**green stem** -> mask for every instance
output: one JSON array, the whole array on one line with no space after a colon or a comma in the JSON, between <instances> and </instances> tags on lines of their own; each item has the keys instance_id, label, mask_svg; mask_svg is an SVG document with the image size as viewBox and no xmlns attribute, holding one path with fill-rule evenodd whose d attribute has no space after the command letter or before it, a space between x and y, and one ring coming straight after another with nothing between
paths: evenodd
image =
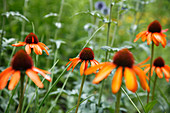
<instances>
[{"instance_id":1,"label":"green stem","mask_svg":"<svg viewBox=\"0 0 170 113\"><path fill-rule=\"evenodd\" d=\"M104 90L102 90L104 85L105 79L102 81L102 85L101 85L99 94L98 105L100 108L101 99L102 95L102 91Z\"/></svg>"},{"instance_id":2,"label":"green stem","mask_svg":"<svg viewBox=\"0 0 170 113\"><path fill-rule=\"evenodd\" d=\"M5 20L5 16L3 16L2 25L2 33L0 39L0 64L3 64L1 62L1 58L2 46L2 42L4 34ZM6 0L3 0L3 11L6 12Z\"/></svg>"},{"instance_id":3,"label":"green stem","mask_svg":"<svg viewBox=\"0 0 170 113\"><path fill-rule=\"evenodd\" d=\"M107 37L106 46L110 45L109 44L109 39L110 31L111 21L112 7L112 0L110 0L110 9L109 20L107 32ZM98 102L98 106L100 106L101 99L103 90L104 82L106 80L103 80L101 86L99 96ZM106 61L107 61L108 55L108 51L106 51L105 60Z\"/></svg>"},{"instance_id":4,"label":"green stem","mask_svg":"<svg viewBox=\"0 0 170 113\"><path fill-rule=\"evenodd\" d=\"M24 95L24 91L23 93L24 89L24 79L25 75L22 71L21 74L21 79L19 80L21 80L20 93L19 107L19 113L21 113L22 109L23 101Z\"/></svg>"},{"instance_id":5,"label":"green stem","mask_svg":"<svg viewBox=\"0 0 170 113\"><path fill-rule=\"evenodd\" d=\"M153 88L152 95L152 101L154 98L154 94L156 85L157 79L158 76L156 74L155 77Z\"/></svg>"},{"instance_id":6,"label":"green stem","mask_svg":"<svg viewBox=\"0 0 170 113\"><path fill-rule=\"evenodd\" d=\"M139 101L141 105L144 112L145 113L146 113L144 106L140 98L137 93L136 91L135 95L136 93L137 98Z\"/></svg>"},{"instance_id":7,"label":"green stem","mask_svg":"<svg viewBox=\"0 0 170 113\"><path fill-rule=\"evenodd\" d=\"M120 109L120 105L121 93L121 89L120 89L117 94L117 99L115 107L115 113L119 113Z\"/></svg>"},{"instance_id":8,"label":"green stem","mask_svg":"<svg viewBox=\"0 0 170 113\"><path fill-rule=\"evenodd\" d=\"M128 98L137 111L139 113L141 113L137 107L132 100L128 95L124 88L122 86L121 88L124 93Z\"/></svg>"},{"instance_id":9,"label":"green stem","mask_svg":"<svg viewBox=\"0 0 170 113\"><path fill-rule=\"evenodd\" d=\"M81 96L82 91L85 79L85 75L83 73L83 76L80 89L78 99L77 103L76 112L75 113L79 112L78 111L79 106L80 102Z\"/></svg>"},{"instance_id":10,"label":"green stem","mask_svg":"<svg viewBox=\"0 0 170 113\"><path fill-rule=\"evenodd\" d=\"M151 75L151 71L153 62L154 48L154 44L152 40L152 42L151 55L150 65L149 76L149 86L150 88ZM149 96L150 92L147 92L147 103L149 103Z\"/></svg>"}]
</instances>

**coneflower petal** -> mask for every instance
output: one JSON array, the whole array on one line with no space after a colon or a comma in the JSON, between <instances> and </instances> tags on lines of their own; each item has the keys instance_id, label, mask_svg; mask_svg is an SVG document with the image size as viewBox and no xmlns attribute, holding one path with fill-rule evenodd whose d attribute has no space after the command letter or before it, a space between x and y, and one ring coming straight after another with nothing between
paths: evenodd
<instances>
[{"instance_id":1,"label":"coneflower petal","mask_svg":"<svg viewBox=\"0 0 170 113\"><path fill-rule=\"evenodd\" d=\"M48 49L49 49L44 43L40 42L38 43L40 44Z\"/></svg>"},{"instance_id":2,"label":"coneflower petal","mask_svg":"<svg viewBox=\"0 0 170 113\"><path fill-rule=\"evenodd\" d=\"M134 70L129 69L131 68L125 67L124 74L126 87L131 91L133 92L137 92L136 91L138 87L137 80L134 72L132 71Z\"/></svg>"},{"instance_id":3,"label":"coneflower petal","mask_svg":"<svg viewBox=\"0 0 170 113\"><path fill-rule=\"evenodd\" d=\"M6 68L3 72L0 73L0 80L1 78L1 77L8 73L12 70L12 67L10 67Z\"/></svg>"},{"instance_id":4,"label":"coneflower petal","mask_svg":"<svg viewBox=\"0 0 170 113\"><path fill-rule=\"evenodd\" d=\"M18 46L23 46L27 43L23 42L18 42L20 43L12 44L12 46L13 46L20 47Z\"/></svg>"},{"instance_id":5,"label":"coneflower petal","mask_svg":"<svg viewBox=\"0 0 170 113\"><path fill-rule=\"evenodd\" d=\"M28 69L27 68L26 73L28 76L39 88L43 88L44 86L39 77L34 71L31 70L33 69Z\"/></svg>"},{"instance_id":6,"label":"coneflower petal","mask_svg":"<svg viewBox=\"0 0 170 113\"><path fill-rule=\"evenodd\" d=\"M139 76L140 82L141 85L144 90L148 89L147 90L149 93L150 91L150 89L147 83L146 78L147 78L143 70L140 68L136 66L133 66L133 69L138 76Z\"/></svg>"},{"instance_id":7,"label":"coneflower petal","mask_svg":"<svg viewBox=\"0 0 170 113\"><path fill-rule=\"evenodd\" d=\"M156 67L155 71L157 75L159 78L163 78L163 75L160 67Z\"/></svg>"},{"instance_id":8,"label":"coneflower petal","mask_svg":"<svg viewBox=\"0 0 170 113\"><path fill-rule=\"evenodd\" d=\"M13 90L18 83L20 79L20 71L15 71L11 78L10 82L9 83L8 88L9 90Z\"/></svg>"},{"instance_id":9,"label":"coneflower petal","mask_svg":"<svg viewBox=\"0 0 170 113\"><path fill-rule=\"evenodd\" d=\"M116 65L112 64L113 65L107 65L100 70L96 75L96 76L93 81L93 83L97 84L98 83L102 80L106 78L107 78L107 77L111 72L115 67L116 69Z\"/></svg>"},{"instance_id":10,"label":"coneflower petal","mask_svg":"<svg viewBox=\"0 0 170 113\"><path fill-rule=\"evenodd\" d=\"M82 61L80 59L78 60L73 64L72 71L73 71L76 65L80 62Z\"/></svg>"},{"instance_id":11,"label":"coneflower petal","mask_svg":"<svg viewBox=\"0 0 170 113\"><path fill-rule=\"evenodd\" d=\"M114 94L118 92L121 86L122 82L122 78L123 74L122 76L123 67L119 66L114 75L112 80L112 84L111 89L112 87L112 93L114 93Z\"/></svg>"},{"instance_id":12,"label":"coneflower petal","mask_svg":"<svg viewBox=\"0 0 170 113\"><path fill-rule=\"evenodd\" d=\"M85 70L84 74L87 75L91 74L96 71L98 70L96 69L98 69L105 66L106 65L111 64L113 63L107 62L103 63L102 63L89 68Z\"/></svg>"},{"instance_id":13,"label":"coneflower petal","mask_svg":"<svg viewBox=\"0 0 170 113\"><path fill-rule=\"evenodd\" d=\"M43 70L36 67L33 67L33 69L37 69L43 72L43 73L50 74L51 74L49 71Z\"/></svg>"},{"instance_id":14,"label":"coneflower petal","mask_svg":"<svg viewBox=\"0 0 170 113\"><path fill-rule=\"evenodd\" d=\"M163 67L161 67L161 69L163 72L166 78L170 78L170 75L168 70L167 70Z\"/></svg>"},{"instance_id":15,"label":"coneflower petal","mask_svg":"<svg viewBox=\"0 0 170 113\"><path fill-rule=\"evenodd\" d=\"M85 60L84 60L81 65L80 68L80 75L84 75L83 74L85 70Z\"/></svg>"},{"instance_id":16,"label":"coneflower petal","mask_svg":"<svg viewBox=\"0 0 170 113\"><path fill-rule=\"evenodd\" d=\"M140 33L136 35L136 37L134 41L135 42L141 37L146 34L146 31L142 31L144 32L140 32Z\"/></svg>"},{"instance_id":17,"label":"coneflower petal","mask_svg":"<svg viewBox=\"0 0 170 113\"><path fill-rule=\"evenodd\" d=\"M15 70L9 70L8 73L4 73L0 78L0 89L6 88L5 87L7 84L8 80L12 73L13 75L14 71Z\"/></svg>"},{"instance_id":18,"label":"coneflower petal","mask_svg":"<svg viewBox=\"0 0 170 113\"><path fill-rule=\"evenodd\" d=\"M26 50L27 54L30 54L31 53L31 49L28 43L25 47L25 52Z\"/></svg>"},{"instance_id":19,"label":"coneflower petal","mask_svg":"<svg viewBox=\"0 0 170 113\"><path fill-rule=\"evenodd\" d=\"M149 33L147 37L147 44L149 45L151 43L152 39L151 35L153 34Z\"/></svg>"},{"instance_id":20,"label":"coneflower petal","mask_svg":"<svg viewBox=\"0 0 170 113\"><path fill-rule=\"evenodd\" d=\"M34 68L33 66L32 70L33 68L33 71L40 73L44 78L50 82L52 81L50 80L52 80L50 76L47 75L42 71L38 68Z\"/></svg>"},{"instance_id":21,"label":"coneflower petal","mask_svg":"<svg viewBox=\"0 0 170 113\"><path fill-rule=\"evenodd\" d=\"M44 46L41 46L43 45L38 43L38 45L39 45L41 49L45 51L48 56L49 54L47 50Z\"/></svg>"}]
</instances>

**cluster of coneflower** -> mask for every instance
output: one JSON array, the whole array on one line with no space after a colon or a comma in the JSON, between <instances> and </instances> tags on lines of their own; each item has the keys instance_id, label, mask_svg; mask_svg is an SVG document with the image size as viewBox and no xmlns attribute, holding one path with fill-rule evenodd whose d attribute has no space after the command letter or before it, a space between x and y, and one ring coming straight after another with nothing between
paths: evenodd
<instances>
[{"instance_id":1,"label":"cluster of coneflower","mask_svg":"<svg viewBox=\"0 0 170 113\"><path fill-rule=\"evenodd\" d=\"M138 88L137 77L139 78L141 86L145 91L146 89L149 95L150 89L150 78L153 74L153 70L159 78L163 78L163 72L167 82L169 82L170 76L169 71L170 73L170 67L167 65L165 65L165 62L161 56L152 61L153 57L153 53L151 56L151 63L143 65L145 63L150 59L147 59L140 63L136 65L134 63L134 58L132 53L127 49L123 49L115 53L113 57L113 62L106 62L100 63L94 59L94 54L91 48L85 47L87 48L82 49L78 57L69 59L71 60L65 65L69 65L66 71L69 71L72 67L72 72L77 64L81 62L80 69L80 75L83 75L82 83L79 95L79 100L78 98L76 113L78 110L78 108L85 78L85 75L88 75L94 73L96 74L93 83L97 85L101 81L107 78L114 69L116 69L115 73L113 76L111 87L113 93L115 94L120 91L121 86L122 82L122 78L124 77L127 89L135 93ZM34 33L31 33L26 37L24 42L20 42L16 44L12 44L12 46L25 46L25 50L19 50L13 57L11 62L11 66L6 69L0 73L0 89L4 89L7 84L9 78L11 77L8 87L9 90L13 90L21 78L21 82L23 82L25 74L22 73L25 72L28 76L39 88L43 88L43 84L37 74L40 73L43 77L49 81L51 81L51 77L45 74L50 74L50 72L34 67L32 58L28 55L31 54L31 50L32 48L37 55L41 55L43 49L48 56L49 54L47 50L49 48L44 44L40 42L37 37ZM156 20L150 23L147 30L140 33L136 36L135 42L140 38L142 38L143 43L146 39L149 46L152 42L152 54L154 50L154 43L157 47L160 42L164 48L166 45L166 35L162 33L168 30L163 30L159 22ZM88 67L89 63L91 65L89 69ZM144 70L140 69L145 66ZM148 84L147 80L149 82L149 86Z\"/></svg>"}]
</instances>

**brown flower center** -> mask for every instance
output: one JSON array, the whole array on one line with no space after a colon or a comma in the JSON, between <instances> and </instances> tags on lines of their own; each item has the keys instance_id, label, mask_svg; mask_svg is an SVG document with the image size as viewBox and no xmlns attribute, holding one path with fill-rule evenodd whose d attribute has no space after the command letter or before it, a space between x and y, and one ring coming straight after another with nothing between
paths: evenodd
<instances>
[{"instance_id":1,"label":"brown flower center","mask_svg":"<svg viewBox=\"0 0 170 113\"><path fill-rule=\"evenodd\" d=\"M148 31L153 33L156 32L160 33L162 29L161 24L160 25L159 21L156 20L154 21L153 22L149 24L148 29Z\"/></svg>"},{"instance_id":2,"label":"brown flower center","mask_svg":"<svg viewBox=\"0 0 170 113\"><path fill-rule=\"evenodd\" d=\"M132 53L127 49L123 49L121 50L116 53L115 54L113 58L113 63L117 65L118 66L126 67L130 67L131 68L132 67L134 63L134 59Z\"/></svg>"},{"instance_id":3,"label":"brown flower center","mask_svg":"<svg viewBox=\"0 0 170 113\"><path fill-rule=\"evenodd\" d=\"M159 67L164 67L165 63L165 62L162 57L159 57L155 59L153 63L154 66Z\"/></svg>"},{"instance_id":4,"label":"brown flower center","mask_svg":"<svg viewBox=\"0 0 170 113\"><path fill-rule=\"evenodd\" d=\"M86 48L88 47L84 48L80 53L79 56L81 60L93 60L94 58L94 54L91 48Z\"/></svg>"},{"instance_id":5,"label":"brown flower center","mask_svg":"<svg viewBox=\"0 0 170 113\"><path fill-rule=\"evenodd\" d=\"M19 50L13 57L12 60L11 65L14 70L26 70L32 68L33 64L32 58L23 50Z\"/></svg>"},{"instance_id":6,"label":"brown flower center","mask_svg":"<svg viewBox=\"0 0 170 113\"><path fill-rule=\"evenodd\" d=\"M25 39L25 42L29 44L37 44L39 41L37 37L34 33L30 33L30 35L29 33Z\"/></svg>"}]
</instances>

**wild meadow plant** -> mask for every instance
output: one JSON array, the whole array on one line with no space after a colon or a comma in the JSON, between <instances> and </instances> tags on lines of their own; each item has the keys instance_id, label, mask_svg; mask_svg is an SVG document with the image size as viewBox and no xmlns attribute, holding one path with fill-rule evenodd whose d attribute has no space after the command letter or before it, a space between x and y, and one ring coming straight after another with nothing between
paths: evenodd
<instances>
[{"instance_id":1,"label":"wild meadow plant","mask_svg":"<svg viewBox=\"0 0 170 113\"><path fill-rule=\"evenodd\" d=\"M37 112L48 113L97 113L144 113L151 113L170 112L169 91L170 86L169 81L170 77L169 54L169 34L168 29L162 30L162 28L168 28L170 15L167 11L170 4L168 0L161 1L155 0L102 0L77 1L73 0L68 1L62 0L51 1L45 0L41 1L35 0L13 1L2 0L0 11L1 17L0 22L1 26L0 33L0 113L16 112L25 113L33 113ZM148 30L143 30L146 26ZM165 79L157 79L165 77Z\"/></svg>"}]
</instances>

